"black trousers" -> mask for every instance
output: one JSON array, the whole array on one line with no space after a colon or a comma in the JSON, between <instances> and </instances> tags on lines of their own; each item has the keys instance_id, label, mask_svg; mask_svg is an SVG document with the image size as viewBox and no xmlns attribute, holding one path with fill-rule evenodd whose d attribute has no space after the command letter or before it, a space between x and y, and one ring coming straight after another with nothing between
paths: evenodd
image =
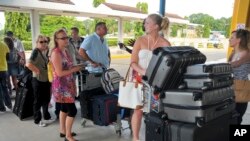
<instances>
[{"instance_id":1,"label":"black trousers","mask_svg":"<svg viewBox=\"0 0 250 141\"><path fill-rule=\"evenodd\" d=\"M43 82L39 81L35 78L32 79L32 83L34 98L33 108L34 114L34 122L37 124L41 121L42 117L41 111L41 107L42 107L43 115L44 119L47 120L51 118L50 113L48 111L48 107L51 97L50 91L51 87L51 83L49 81L47 82Z\"/></svg>"},{"instance_id":2,"label":"black trousers","mask_svg":"<svg viewBox=\"0 0 250 141\"><path fill-rule=\"evenodd\" d=\"M239 114L238 120L238 124L241 124L243 116L245 113L247 109L248 103L236 103L236 110Z\"/></svg>"}]
</instances>

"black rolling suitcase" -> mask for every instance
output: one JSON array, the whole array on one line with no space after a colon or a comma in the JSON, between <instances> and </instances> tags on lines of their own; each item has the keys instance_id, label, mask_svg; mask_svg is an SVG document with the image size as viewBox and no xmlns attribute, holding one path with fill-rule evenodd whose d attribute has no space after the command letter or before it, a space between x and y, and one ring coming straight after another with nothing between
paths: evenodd
<instances>
[{"instance_id":1,"label":"black rolling suitcase","mask_svg":"<svg viewBox=\"0 0 250 141\"><path fill-rule=\"evenodd\" d=\"M146 128L146 132L145 136L146 141L229 141L229 126L237 123L237 116L238 116L236 112L232 112L224 115L207 123L203 126L199 127L195 124L180 122L173 121L166 119L166 114L161 113L157 113L151 112L146 116L145 120Z\"/></svg>"},{"instance_id":2,"label":"black rolling suitcase","mask_svg":"<svg viewBox=\"0 0 250 141\"><path fill-rule=\"evenodd\" d=\"M199 127L194 124L185 123L179 122L171 122L167 128L170 130L169 133L167 141L229 141L229 135L230 129L229 131L229 126L237 123L237 113L233 112L222 116L209 122L203 126Z\"/></svg>"},{"instance_id":3,"label":"black rolling suitcase","mask_svg":"<svg viewBox=\"0 0 250 141\"><path fill-rule=\"evenodd\" d=\"M93 110L92 105L93 101L93 97L98 95L102 95L106 94L104 90L102 89L104 88L98 87L100 88L96 88L91 90L87 90L80 92L80 96L79 94L80 100L81 112L81 116L82 118L86 118L92 120L93 120Z\"/></svg>"},{"instance_id":4,"label":"black rolling suitcase","mask_svg":"<svg viewBox=\"0 0 250 141\"><path fill-rule=\"evenodd\" d=\"M159 48L158 48L153 51L153 55L150 61L149 66L146 71L146 74L144 78L149 84L155 88L155 91L160 91L164 90L177 88L182 82L182 76L184 72L185 74L186 68L186 67L190 65L204 63L206 60L206 56L196 49L192 47L161 47Z\"/></svg>"},{"instance_id":5,"label":"black rolling suitcase","mask_svg":"<svg viewBox=\"0 0 250 141\"><path fill-rule=\"evenodd\" d=\"M161 112L162 113L149 112L151 113L147 114L144 121L145 121L146 129L145 136L145 140L148 141L167 141L166 139L166 135L168 135L168 131L166 127L164 127L168 124L169 120L167 120L167 116L166 114Z\"/></svg>"},{"instance_id":6,"label":"black rolling suitcase","mask_svg":"<svg viewBox=\"0 0 250 141\"><path fill-rule=\"evenodd\" d=\"M20 119L21 120L22 120L29 117L33 116L33 104L34 100L32 84L31 85L32 76L32 72L26 69L26 73L24 73L22 77L19 78L18 87L19 87L16 93L15 103L13 109L13 113L17 115Z\"/></svg>"},{"instance_id":7,"label":"black rolling suitcase","mask_svg":"<svg viewBox=\"0 0 250 141\"><path fill-rule=\"evenodd\" d=\"M93 101L92 105L93 111L93 120L94 124L102 126L106 126L116 121L118 107L117 105L118 101L118 97L114 95L110 94L106 95L95 96L93 97Z\"/></svg>"}]
</instances>

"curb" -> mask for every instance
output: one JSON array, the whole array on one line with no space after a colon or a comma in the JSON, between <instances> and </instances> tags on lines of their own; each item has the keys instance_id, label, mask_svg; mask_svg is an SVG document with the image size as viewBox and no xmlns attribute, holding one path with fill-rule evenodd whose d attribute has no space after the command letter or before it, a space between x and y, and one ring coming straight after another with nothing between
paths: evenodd
<instances>
[{"instance_id":1,"label":"curb","mask_svg":"<svg viewBox=\"0 0 250 141\"><path fill-rule=\"evenodd\" d=\"M111 59L121 59L130 58L131 56L131 54L122 54L120 55L111 55Z\"/></svg>"}]
</instances>

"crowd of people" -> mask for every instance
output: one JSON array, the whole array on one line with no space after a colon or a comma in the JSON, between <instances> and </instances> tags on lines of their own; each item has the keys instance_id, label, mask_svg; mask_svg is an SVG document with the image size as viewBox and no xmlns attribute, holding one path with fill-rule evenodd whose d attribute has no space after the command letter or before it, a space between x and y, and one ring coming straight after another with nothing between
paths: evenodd
<instances>
[{"instance_id":1,"label":"crowd of people","mask_svg":"<svg viewBox=\"0 0 250 141\"><path fill-rule=\"evenodd\" d=\"M109 68L111 60L110 55L110 51L105 36L108 32L105 22L98 22L95 27L95 32L91 35L85 38L79 37L79 30L76 26L71 28L71 37L68 36L65 28L61 28L54 33L53 40L53 46L49 47L50 38L42 35L37 36L36 47L33 48L30 58L26 60L23 46L21 41L14 37L13 32L8 31L4 39L4 43L0 42L0 112L6 111L6 107L12 110L12 105L10 97L13 90L18 90L17 77L25 66L32 71L33 78L32 83L34 98L33 110L34 112L34 123L43 128L54 120L48 110L51 97L55 102L55 112L60 124L59 132L61 137L65 137L65 141L75 141L74 137L76 134L72 130L74 119L77 113L77 109L75 103L76 89L75 73L84 68L78 65L81 61L88 61L93 68L100 67L105 68ZM143 22L144 35L136 39L133 45L131 60L131 66L136 73L142 77L145 73L152 55L152 50L162 46L171 46L170 42L162 36L162 33L167 33L169 26L169 21L167 17L163 17L157 14L150 14ZM247 80L247 75L250 74L250 59L249 55L250 43L250 34L248 30L240 29L232 32L232 35L229 41L234 50L229 60L233 67L234 79ZM144 105L144 108L134 110L132 117L132 121L133 140L138 141L143 112L148 112L147 105ZM238 122L240 124L247 107L247 103L237 103L236 109L240 114ZM53 68L53 79L51 83L48 79L47 65L50 60Z\"/></svg>"}]
</instances>

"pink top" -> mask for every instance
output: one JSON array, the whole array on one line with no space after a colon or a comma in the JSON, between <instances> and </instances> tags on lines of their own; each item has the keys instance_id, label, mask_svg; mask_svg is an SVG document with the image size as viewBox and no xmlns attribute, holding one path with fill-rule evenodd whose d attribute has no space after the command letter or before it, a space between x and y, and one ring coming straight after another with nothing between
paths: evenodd
<instances>
[{"instance_id":1,"label":"pink top","mask_svg":"<svg viewBox=\"0 0 250 141\"><path fill-rule=\"evenodd\" d=\"M56 75L55 71L53 71L53 76L52 87L52 93L54 97L56 102L61 103L73 103L75 102L76 90L76 86L75 81L73 75L73 74L68 75L60 77ZM61 54L62 58L62 66L63 70L67 70L71 68L73 66L73 62L68 53L67 51L66 53L67 55L65 56L59 48L56 48L52 50L54 51Z\"/></svg>"}]
</instances>

